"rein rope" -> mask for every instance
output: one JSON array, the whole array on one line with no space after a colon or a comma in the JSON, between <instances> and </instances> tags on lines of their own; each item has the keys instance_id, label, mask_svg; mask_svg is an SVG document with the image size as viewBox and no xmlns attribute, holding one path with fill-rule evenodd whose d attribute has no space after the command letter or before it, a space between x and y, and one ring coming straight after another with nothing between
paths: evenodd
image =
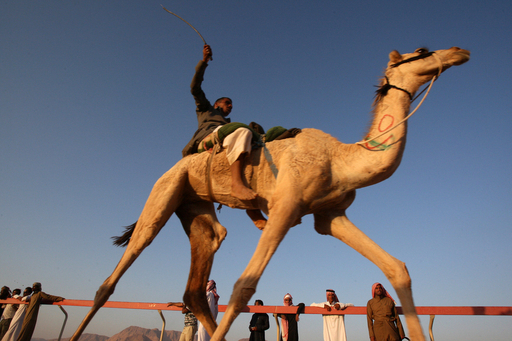
<instances>
[{"instance_id":1,"label":"rein rope","mask_svg":"<svg viewBox=\"0 0 512 341\"><path fill-rule=\"evenodd\" d=\"M215 155L219 152L220 152L222 144L221 143L219 139L217 134L215 132L214 137L214 141L215 141L213 149L208 157L207 167L206 172L206 180L208 191L208 196L211 202L215 202L215 198L213 194L212 177L211 175L214 156ZM222 205L221 204L218 208L219 213Z\"/></svg>"},{"instance_id":2,"label":"rein rope","mask_svg":"<svg viewBox=\"0 0 512 341\"><path fill-rule=\"evenodd\" d=\"M389 88L393 88L404 92L408 94L412 104L421 94L427 90L425 94L419 103L413 111L403 119L395 125L376 136L370 138L366 138L364 141L360 141L355 143L357 145L363 145L380 137L386 134L405 122L419 109L428 95L433 85L434 81L438 79L442 72L442 62L440 58L433 52L431 52L426 54L410 58L394 64L390 66L393 68L398 67L399 65L421 59L431 56L431 55L435 57L439 64L438 70L438 74L433 77L431 81L429 86L420 92L414 99L411 93L406 90L393 85L389 84L389 79L385 76L387 83L383 86L387 88L386 93Z\"/></svg>"}]
</instances>

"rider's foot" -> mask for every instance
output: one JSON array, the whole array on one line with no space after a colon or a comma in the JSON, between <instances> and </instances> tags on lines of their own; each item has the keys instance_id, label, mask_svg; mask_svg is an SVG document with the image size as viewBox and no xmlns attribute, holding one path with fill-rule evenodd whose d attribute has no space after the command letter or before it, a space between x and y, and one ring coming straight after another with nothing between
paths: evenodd
<instances>
[{"instance_id":1,"label":"rider's foot","mask_svg":"<svg viewBox=\"0 0 512 341\"><path fill-rule=\"evenodd\" d=\"M249 188L246 187L242 185L237 185L233 184L232 186L231 193L232 196L241 200L252 200L256 198L257 197L257 193L256 193Z\"/></svg>"}]
</instances>

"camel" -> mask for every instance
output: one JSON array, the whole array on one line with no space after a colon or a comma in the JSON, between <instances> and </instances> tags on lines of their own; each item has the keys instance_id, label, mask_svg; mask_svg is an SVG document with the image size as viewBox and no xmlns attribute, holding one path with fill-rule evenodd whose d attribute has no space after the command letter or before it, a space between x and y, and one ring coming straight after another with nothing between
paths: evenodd
<instances>
[{"instance_id":1,"label":"camel","mask_svg":"<svg viewBox=\"0 0 512 341\"><path fill-rule=\"evenodd\" d=\"M453 65L461 65L469 60L470 52L457 47L431 52L423 48L403 55L396 51L392 51L373 106L373 120L365 139L355 144L344 144L328 134L316 129L305 129L294 138L267 143L266 147L278 172L274 174L262 148L253 151L244 162L244 176L247 183L258 195L257 200L241 201L231 196L231 182L230 169L224 152L195 154L183 158L156 182L137 222L126 233L127 247L118 265L97 291L92 307L70 340L77 341L94 314L102 307L114 291L116 285L124 273L157 235L173 213L177 214L189 239L191 247L191 267L183 299L212 337L212 341L223 340L233 322L255 293L258 282L276 249L289 230L303 215L314 214L314 229L320 234L333 236L353 248L380 268L394 288L400 300L411 340L425 340L413 300L410 277L404 263L387 253L352 223L345 212L355 199L355 190L381 182L391 176L400 164L406 142L407 122L396 125L404 119L410 110L411 100L420 87ZM205 290L215 254L227 234L226 228L218 222L214 208L214 202L234 208L263 211L268 218L252 258L235 284L227 308L219 325L213 320L207 304Z\"/></svg>"}]
</instances>

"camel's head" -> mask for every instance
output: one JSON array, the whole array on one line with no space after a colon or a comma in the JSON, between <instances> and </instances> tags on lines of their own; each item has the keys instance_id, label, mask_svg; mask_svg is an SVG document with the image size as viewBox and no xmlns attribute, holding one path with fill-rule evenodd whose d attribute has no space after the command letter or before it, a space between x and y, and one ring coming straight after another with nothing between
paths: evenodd
<instances>
[{"instance_id":1,"label":"camel's head","mask_svg":"<svg viewBox=\"0 0 512 341\"><path fill-rule=\"evenodd\" d=\"M470 57L470 52L466 50L457 47L453 47L445 50L437 50L432 52L425 48L418 48L415 52L406 54L401 54L397 51L392 51L389 55L390 60L386 72L386 76L391 77L400 75L406 79L402 80L407 83L413 81L417 83L418 87L427 82L434 77L454 65L460 65L468 61Z\"/></svg>"}]
</instances>

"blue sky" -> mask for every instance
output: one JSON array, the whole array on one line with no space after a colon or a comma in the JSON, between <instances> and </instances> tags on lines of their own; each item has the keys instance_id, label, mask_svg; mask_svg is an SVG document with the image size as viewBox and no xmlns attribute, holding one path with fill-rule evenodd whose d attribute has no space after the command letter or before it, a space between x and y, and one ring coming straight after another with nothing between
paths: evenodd
<instances>
[{"instance_id":1,"label":"blue sky","mask_svg":"<svg viewBox=\"0 0 512 341\"><path fill-rule=\"evenodd\" d=\"M406 53L425 46L434 50L458 46L472 51L470 62L444 72L420 110L409 120L409 133L403 162L391 179L361 190L347 213L352 221L383 248L407 264L412 278L415 303L420 306L512 306L511 275L512 162L510 150L512 123L510 102L512 44L511 3L507 1L344 1L106 1L5 1L0 3L0 224L2 232L0 254L0 284L15 288L41 281L45 292L75 299L93 299L95 292L120 259L123 249L112 247L110 238L137 219L154 182L181 158L181 150L197 127L189 84L202 52L202 41L188 25L161 9L161 4L193 24L212 47L214 59L207 70L203 87L210 100L226 95L234 99L233 119L242 122L256 121L263 125L320 129L349 144L360 140L368 127L374 89L393 49ZM268 305L281 305L284 294L291 293L296 303L324 301L326 287L335 289L341 301L363 306L370 297L371 284L381 282L394 294L391 286L377 267L338 240L314 233L312 217L305 217L302 224L291 229L262 277L254 298L261 298ZM160 234L122 278L111 299L118 301L164 302L181 300L188 275L190 247L179 222L174 215ZM223 208L218 218L228 230L227 238L216 255L211 277L217 281L221 304L227 304L233 284L245 268L261 234L241 211ZM437 339L509 339L511 317L438 317L433 327ZM161 320L156 312L102 309L86 331L111 336L131 325L161 329ZM56 307L44 307L34 337L57 338L63 314ZM321 340L322 324L320 316L303 316L299 325L301 340ZM365 316L346 316L347 334L351 341L368 340ZM226 339L232 341L246 337L250 315L240 315ZM70 307L64 338L72 334L88 309ZM166 312L167 329L181 330L183 321L180 313ZM420 318L425 332L428 327L428 315ZM266 339L275 337L275 325L271 326Z\"/></svg>"}]
</instances>

